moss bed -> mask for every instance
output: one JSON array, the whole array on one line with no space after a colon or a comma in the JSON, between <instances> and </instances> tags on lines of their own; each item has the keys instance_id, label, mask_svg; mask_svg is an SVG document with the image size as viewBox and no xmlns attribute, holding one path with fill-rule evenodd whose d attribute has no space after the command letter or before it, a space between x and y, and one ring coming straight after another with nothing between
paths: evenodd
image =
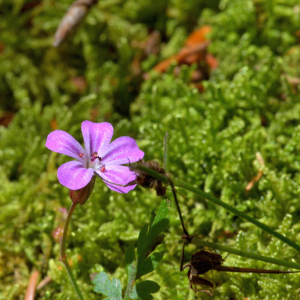
<instances>
[{"instance_id":1,"label":"moss bed","mask_svg":"<svg viewBox=\"0 0 300 300\"><path fill-rule=\"evenodd\" d=\"M60 185L56 177L57 167L68 159L51 152L44 146L48 134L55 129L66 130L82 143L80 127L83 120L112 123L115 129L114 138L124 135L135 137L147 160L163 161L163 139L167 130L170 136L169 154L171 175L215 195L223 201L252 216L300 244L300 200L300 144L300 100L299 96L300 60L300 6L297 0L102 0L91 8L86 19L73 36L57 48L51 47L55 30L72 1L32 0L0 0L0 160L0 300L23 299L33 269L39 270L41 279L49 275L53 281L37 292L36 299L77 299L59 259L59 246L52 233L63 224L62 208L70 208L68 189ZM97 180L92 196L84 206L77 207L71 225L71 233L68 238L68 257L85 299L104 299L94 293L89 274L104 270L113 277L118 277L126 287L125 252L130 244L135 245L139 231L148 220L152 210L157 210L162 199L153 192L139 187L125 195L110 191L101 180ZM249 223L189 192L180 191L184 196L179 199L190 233L206 240L251 252L300 263L300 254ZM299 299L300 274L275 275L214 272L213 277L216 284L213 299ZM186 274L179 272L181 226L171 192L166 195L171 200L170 223L164 243L159 246L165 257L155 271L144 277L157 282L161 287L153 299L195 299L195 293L189 289ZM160 74L151 71L155 65L179 51L188 35L202 25L210 25L212 29L208 50L218 61L218 67L209 73L200 92L190 80L195 66L183 66L179 75L174 75L175 64L170 65L166 73ZM154 29L161 33L160 52L156 55L150 55L140 62L141 72L149 74L147 80L132 71L134 58L138 57L142 49L135 45L143 42ZM277 266L229 255L225 263L229 266L278 269ZM246 192L246 187L260 169L264 175ZM186 251L186 261L197 248L190 244ZM256 158L257 151L264 158L264 167Z\"/></svg>"}]
</instances>

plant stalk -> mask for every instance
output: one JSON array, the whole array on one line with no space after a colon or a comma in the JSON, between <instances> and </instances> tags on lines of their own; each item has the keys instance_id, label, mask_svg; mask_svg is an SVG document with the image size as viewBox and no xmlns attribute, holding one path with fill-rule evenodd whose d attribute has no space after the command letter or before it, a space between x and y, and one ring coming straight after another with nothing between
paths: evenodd
<instances>
[{"instance_id":1,"label":"plant stalk","mask_svg":"<svg viewBox=\"0 0 300 300\"><path fill-rule=\"evenodd\" d=\"M218 199L212 195L204 192L192 186L181 181L177 180L176 182L175 180L175 185L183 188L187 190L191 191L216 204L230 211L240 217L244 219L245 219L258 227L272 235L286 244L287 244L292 247L298 251L300 251L300 246L283 235L270 228L270 227L260 222L246 214L238 210L232 206Z\"/></svg>"},{"instance_id":2,"label":"plant stalk","mask_svg":"<svg viewBox=\"0 0 300 300\"><path fill-rule=\"evenodd\" d=\"M283 235L270 228L270 227L260 222L230 205L218 199L212 195L204 192L203 191L188 184L182 181L178 180L173 180L175 186L181 187L194 193L199 195L204 198L228 210L238 216L248 221L253 224L272 235L286 244L292 247L300 252L300 246ZM157 179L167 184L169 181L167 177L158 173L153 170L140 165L139 164L136 168L141 170L147 173Z\"/></svg>"},{"instance_id":3,"label":"plant stalk","mask_svg":"<svg viewBox=\"0 0 300 300\"><path fill-rule=\"evenodd\" d=\"M201 240L197 238L195 238L190 242L198 246L204 247L208 247L213 249L222 251L226 252L240 256L265 262L270 263L289 268L292 268L300 270L300 264L291 262L287 262L287 261L264 256L250 252L239 250L225 246Z\"/></svg>"},{"instance_id":4,"label":"plant stalk","mask_svg":"<svg viewBox=\"0 0 300 300\"><path fill-rule=\"evenodd\" d=\"M69 277L76 293L78 297L80 300L84 300L71 269L68 263L66 253L65 254L66 248L66 242L68 229L71 218L77 204L76 202L73 202L68 213L68 214L64 227L63 235L61 241L60 256L61 254L61 261L64 265L67 271Z\"/></svg>"},{"instance_id":5,"label":"plant stalk","mask_svg":"<svg viewBox=\"0 0 300 300\"><path fill-rule=\"evenodd\" d=\"M184 224L184 223L181 211L177 197L175 188L173 183L171 179L169 177L169 182L171 186L173 195L174 197L177 209L180 219L184 235L188 237L190 237L190 236Z\"/></svg>"},{"instance_id":6,"label":"plant stalk","mask_svg":"<svg viewBox=\"0 0 300 300\"><path fill-rule=\"evenodd\" d=\"M181 211L177 197L176 192L174 185L172 181L168 175L165 176L158 173L149 168L145 167L141 165L139 165L135 168L144 171L154 177L157 177L152 175L152 173L148 172L148 170L155 173L153 173L155 176L156 174L159 175L159 180L163 182L168 183L171 185L172 191L175 201L181 224L183 231L183 232L187 239L191 238L184 224L184 223Z\"/></svg>"}]
</instances>

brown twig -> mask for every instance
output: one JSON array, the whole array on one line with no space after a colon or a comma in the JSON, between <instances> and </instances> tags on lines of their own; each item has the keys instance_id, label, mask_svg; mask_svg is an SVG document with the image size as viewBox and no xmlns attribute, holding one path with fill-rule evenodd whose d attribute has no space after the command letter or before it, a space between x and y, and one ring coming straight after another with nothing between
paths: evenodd
<instances>
[{"instance_id":1,"label":"brown twig","mask_svg":"<svg viewBox=\"0 0 300 300\"><path fill-rule=\"evenodd\" d=\"M253 187L255 183L256 182L262 177L263 173L263 171L261 170L259 170L257 175L251 179L251 180L248 184L245 189L246 192L250 191ZM261 152L256 152L256 158L258 162L259 162L262 167L263 165L264 167L265 163L260 153Z\"/></svg>"},{"instance_id":2,"label":"brown twig","mask_svg":"<svg viewBox=\"0 0 300 300\"><path fill-rule=\"evenodd\" d=\"M26 293L25 298L24 300L34 300L36 287L37 282L39 274L40 273L36 270L33 270L31 274L29 282Z\"/></svg>"},{"instance_id":3,"label":"brown twig","mask_svg":"<svg viewBox=\"0 0 300 300\"><path fill-rule=\"evenodd\" d=\"M53 46L56 47L60 45L69 35L76 27L80 22L87 14L91 6L98 2L98 0L76 0L69 8L65 15L61 21L58 27L54 37L54 41Z\"/></svg>"},{"instance_id":4,"label":"brown twig","mask_svg":"<svg viewBox=\"0 0 300 300\"><path fill-rule=\"evenodd\" d=\"M39 290L46 286L48 284L52 281L52 278L50 276L46 276L38 285L36 289Z\"/></svg>"}]
</instances>

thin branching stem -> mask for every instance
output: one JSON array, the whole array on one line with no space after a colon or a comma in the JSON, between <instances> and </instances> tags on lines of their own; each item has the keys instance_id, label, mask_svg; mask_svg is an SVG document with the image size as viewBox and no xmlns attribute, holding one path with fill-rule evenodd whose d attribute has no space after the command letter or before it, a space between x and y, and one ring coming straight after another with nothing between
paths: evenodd
<instances>
[{"instance_id":1,"label":"thin branching stem","mask_svg":"<svg viewBox=\"0 0 300 300\"><path fill-rule=\"evenodd\" d=\"M180 207L178 201L175 188L173 183L171 179L168 177L170 185L171 185L172 191L175 201L177 208L178 213L180 218L181 223L184 234L184 235L189 236L190 236L184 224L184 223Z\"/></svg>"},{"instance_id":2,"label":"thin branching stem","mask_svg":"<svg viewBox=\"0 0 300 300\"><path fill-rule=\"evenodd\" d=\"M182 248L181 256L180 261L180 271L183 271L183 267L184 253L185 247L188 242L187 240L184 240Z\"/></svg>"},{"instance_id":3,"label":"thin branching stem","mask_svg":"<svg viewBox=\"0 0 300 300\"><path fill-rule=\"evenodd\" d=\"M80 300L84 300L71 269L68 263L66 253L66 243L67 235L69 224L71 220L72 215L76 207L77 203L75 202L73 202L68 213L68 214L64 227L63 235L61 241L61 246L60 250L61 260L65 267L72 284L77 295Z\"/></svg>"},{"instance_id":4,"label":"thin branching stem","mask_svg":"<svg viewBox=\"0 0 300 300\"><path fill-rule=\"evenodd\" d=\"M164 175L161 174L157 172L152 169L146 167L140 164L138 164L138 165L134 167L137 169L143 171L148 174L155 178L164 183L169 183L169 179Z\"/></svg>"},{"instance_id":5,"label":"thin branching stem","mask_svg":"<svg viewBox=\"0 0 300 300\"><path fill-rule=\"evenodd\" d=\"M180 219L182 227L185 236L186 235L188 239L190 236L184 224L184 222L182 216L182 215L177 197L175 188L173 183L169 176L162 175L151 169L143 166L141 165L137 165L136 168L137 169L141 170L165 183L169 183L171 185L172 191L175 201L177 209Z\"/></svg>"},{"instance_id":6,"label":"thin branching stem","mask_svg":"<svg viewBox=\"0 0 300 300\"><path fill-rule=\"evenodd\" d=\"M300 251L300 246L283 235L270 228L270 227L260 222L230 205L218 199L212 195L204 192L184 182L177 180L176 179L175 184L175 185L183 188L187 190L191 191L216 204L230 211L236 215L250 222L265 231L272 235L286 244L287 244L297 250Z\"/></svg>"},{"instance_id":7,"label":"thin branching stem","mask_svg":"<svg viewBox=\"0 0 300 300\"><path fill-rule=\"evenodd\" d=\"M286 261L285 260L277 259L265 256L260 255L255 253L244 251L232 248L218 244L206 241L204 241L201 239L195 238L190 242L198 246L203 247L208 247L213 249L222 251L226 252L243 257L244 257L257 260L282 266L289 268L292 268L300 270L300 264Z\"/></svg>"},{"instance_id":8,"label":"thin branching stem","mask_svg":"<svg viewBox=\"0 0 300 300\"><path fill-rule=\"evenodd\" d=\"M300 252L300 246L283 235L277 232L268 226L258 221L254 218L242 212L230 205L222 201L210 194L206 193L201 190L190 185L182 181L178 180L172 180L175 186L183 188L192 192L199 195L205 199L214 203L222 207L240 217L246 220L260 228L283 242L288 245ZM140 165L136 167L157 179L165 183L168 183L168 178L158 173L153 170Z\"/></svg>"}]
</instances>

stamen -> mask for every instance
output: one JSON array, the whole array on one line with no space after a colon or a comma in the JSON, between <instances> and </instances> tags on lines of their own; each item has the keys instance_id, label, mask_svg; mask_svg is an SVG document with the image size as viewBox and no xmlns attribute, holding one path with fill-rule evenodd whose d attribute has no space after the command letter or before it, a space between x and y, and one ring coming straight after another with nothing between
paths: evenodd
<instances>
[{"instance_id":1,"label":"stamen","mask_svg":"<svg viewBox=\"0 0 300 300\"><path fill-rule=\"evenodd\" d=\"M91 161L93 161L98 158L99 161L103 160L101 159L103 158L99 157L97 152L93 152L92 155Z\"/></svg>"},{"instance_id":2,"label":"stamen","mask_svg":"<svg viewBox=\"0 0 300 300\"><path fill-rule=\"evenodd\" d=\"M106 166L102 166L100 170L102 172L104 172L106 170L105 167Z\"/></svg>"},{"instance_id":3,"label":"stamen","mask_svg":"<svg viewBox=\"0 0 300 300\"><path fill-rule=\"evenodd\" d=\"M79 157L83 157L83 155L85 154L81 153L80 152Z\"/></svg>"}]
</instances>

